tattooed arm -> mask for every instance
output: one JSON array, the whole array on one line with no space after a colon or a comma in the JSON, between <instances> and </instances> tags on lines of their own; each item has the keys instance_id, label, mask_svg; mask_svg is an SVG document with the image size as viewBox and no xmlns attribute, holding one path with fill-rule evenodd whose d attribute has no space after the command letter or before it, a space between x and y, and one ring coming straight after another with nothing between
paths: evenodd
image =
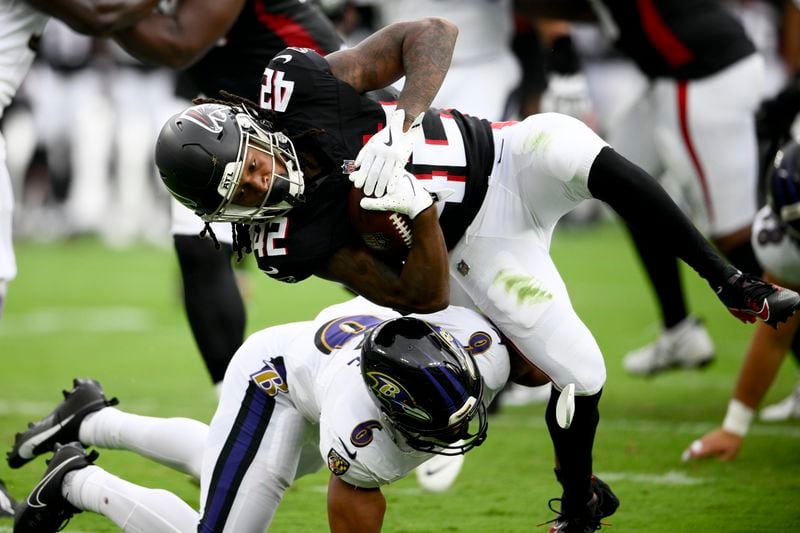
<instances>
[{"instance_id":1,"label":"tattooed arm","mask_svg":"<svg viewBox=\"0 0 800 533\"><path fill-rule=\"evenodd\" d=\"M392 24L377 32L353 48L332 53L326 57L333 75L362 92L386 87L406 75L406 80L398 101L398 108L406 111L406 129L417 115L427 110L440 87L449 67L458 31L454 24L439 18L427 18L415 21Z\"/></svg>"}]
</instances>

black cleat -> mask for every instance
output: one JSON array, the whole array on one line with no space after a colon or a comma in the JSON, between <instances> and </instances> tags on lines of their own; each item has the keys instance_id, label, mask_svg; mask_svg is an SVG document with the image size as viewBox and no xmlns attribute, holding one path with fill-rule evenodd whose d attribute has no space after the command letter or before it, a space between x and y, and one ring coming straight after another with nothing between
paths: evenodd
<instances>
[{"instance_id":1,"label":"black cleat","mask_svg":"<svg viewBox=\"0 0 800 533\"><path fill-rule=\"evenodd\" d=\"M726 276L726 285L718 287L716 291L720 299L734 316L744 322L752 323L759 319L776 329L778 324L784 322L794 314L800 304L800 295L794 291L766 282L757 277L744 273L730 266Z\"/></svg>"},{"instance_id":2,"label":"black cleat","mask_svg":"<svg viewBox=\"0 0 800 533\"><path fill-rule=\"evenodd\" d=\"M597 505L600 514L600 518L604 518L613 515L619 507L620 503L617 497L610 488L608 484L604 482L600 479L593 475L592 474L591 482L592 490L598 498Z\"/></svg>"},{"instance_id":3,"label":"black cleat","mask_svg":"<svg viewBox=\"0 0 800 533\"><path fill-rule=\"evenodd\" d=\"M15 518L14 533L43 533L59 531L74 514L82 512L67 501L62 494L62 484L65 476L68 472L84 468L92 464L99 454L94 450L87 454L78 441L63 445L57 444L55 448L55 453L48 463L48 467L42 478L23 502L18 506Z\"/></svg>"},{"instance_id":4,"label":"black cleat","mask_svg":"<svg viewBox=\"0 0 800 533\"><path fill-rule=\"evenodd\" d=\"M3 481L0 479L0 518L13 517L15 514L15 510L17 506L17 503L8 491Z\"/></svg>"},{"instance_id":5,"label":"black cleat","mask_svg":"<svg viewBox=\"0 0 800 533\"><path fill-rule=\"evenodd\" d=\"M118 404L118 400L114 397L110 400L106 399L101 384L95 380L75 378L73 382L73 389L69 391L63 391L64 399L50 414L38 422L29 424L28 428L25 432L16 434L14 445L11 451L7 453L7 463L12 468L19 468L37 456L53 450L56 443L74 442L79 440L79 431L80 425L86 415L106 407Z\"/></svg>"},{"instance_id":6,"label":"black cleat","mask_svg":"<svg viewBox=\"0 0 800 533\"><path fill-rule=\"evenodd\" d=\"M593 491L592 499L586 503L584 507L567 511L564 498L553 498L548 503L551 510L559 515L551 521L553 525L549 528L549 533L590 533L600 529L604 525L601 520L615 513L619 505L619 500L607 484L592 474L591 481L591 487ZM553 509L553 502L561 502L561 510Z\"/></svg>"}]
</instances>

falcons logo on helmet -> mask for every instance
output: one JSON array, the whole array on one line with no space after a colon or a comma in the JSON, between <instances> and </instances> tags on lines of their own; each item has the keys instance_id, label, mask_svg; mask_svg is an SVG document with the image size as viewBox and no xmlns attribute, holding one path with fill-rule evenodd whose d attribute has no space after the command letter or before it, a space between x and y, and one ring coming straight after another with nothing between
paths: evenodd
<instances>
[{"instance_id":1,"label":"falcons logo on helmet","mask_svg":"<svg viewBox=\"0 0 800 533\"><path fill-rule=\"evenodd\" d=\"M222 125L227 119L227 114L224 108L216 105L204 104L205 105L194 106L189 108L181 114L181 118L183 118L194 123L210 132L215 134L220 132L224 129Z\"/></svg>"}]
</instances>

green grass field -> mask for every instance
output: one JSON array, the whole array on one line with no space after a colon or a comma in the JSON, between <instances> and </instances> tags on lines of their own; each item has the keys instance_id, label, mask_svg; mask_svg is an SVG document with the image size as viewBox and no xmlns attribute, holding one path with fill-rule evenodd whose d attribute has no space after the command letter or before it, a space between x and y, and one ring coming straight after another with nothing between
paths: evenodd
<instances>
[{"instance_id":1,"label":"green grass field","mask_svg":"<svg viewBox=\"0 0 800 533\"><path fill-rule=\"evenodd\" d=\"M612 223L588 230L563 230L557 234L552 250L580 315L593 331L605 354L608 373L595 449L595 471L613 486L622 503L608 530L630 532L724 531L729 532L800 531L800 424L789 423L773 425L755 424L737 461L681 464L680 454L690 441L720 423L752 328L731 318L704 282L687 269L684 276L692 309L706 320L719 352L715 364L703 371L673 373L648 380L629 378L621 368L622 354L652 339L658 330L655 306L629 242L619 227ZM49 244L20 243L17 248L20 274L11 287L5 316L0 324L0 450L9 449L16 431L50 411L75 376L93 376L131 412L160 416L190 416L208 422L216 400L185 321L180 301L178 268L171 249L138 247L122 251L105 249L93 239ZM552 450L543 419L543 405L505 409L491 419L487 443L468 454L464 471L447 494L423 494L411 478L384 489L389 503L384 530L392 532L501 532L546 531L535 526L552 518L546 500L561 494L552 474ZM293 287L268 280L249 264L248 332L282 321L307 319L325 305L348 298L343 289L314 279ZM288 492L271 529L280 532L325 532L325 472L299 480ZM186 477L123 451L102 451L98 464L115 474L146 486L167 488L196 507L199 490ZM16 472L2 463L0 474L16 497L23 498L45 470L44 460L38 459ZM87 513L76 516L65 530L92 532L116 531L112 523L101 517ZM793 364L787 363L766 402L779 400L791 389L797 375ZM1 520L0 532L11 532L11 521Z\"/></svg>"}]
</instances>

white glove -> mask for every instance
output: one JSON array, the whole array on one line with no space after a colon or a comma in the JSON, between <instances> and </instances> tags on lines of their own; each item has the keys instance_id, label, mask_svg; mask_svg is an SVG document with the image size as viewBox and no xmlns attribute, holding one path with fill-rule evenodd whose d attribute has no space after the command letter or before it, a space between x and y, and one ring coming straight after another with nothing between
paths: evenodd
<instances>
[{"instance_id":1,"label":"white glove","mask_svg":"<svg viewBox=\"0 0 800 533\"><path fill-rule=\"evenodd\" d=\"M416 177L408 172L403 172L396 184L394 190L379 198L365 197L361 199L360 206L364 209L378 211L393 211L408 215L412 220L421 212L431 206L434 202L434 196L424 188Z\"/></svg>"},{"instance_id":2,"label":"white glove","mask_svg":"<svg viewBox=\"0 0 800 533\"><path fill-rule=\"evenodd\" d=\"M401 109L396 109L389 118L387 125L367 142L357 155L355 162L357 170L350 174L349 178L356 188L362 188L366 195L381 197L387 192L391 192L404 171L412 150L414 137L420 131L423 114L418 115L407 132L403 131L405 116L405 111Z\"/></svg>"},{"instance_id":3,"label":"white glove","mask_svg":"<svg viewBox=\"0 0 800 533\"><path fill-rule=\"evenodd\" d=\"M542 96L540 109L544 112L555 112L565 114L586 122L592 120L593 108L585 75L578 73L571 75L550 74L548 86Z\"/></svg>"}]
</instances>

